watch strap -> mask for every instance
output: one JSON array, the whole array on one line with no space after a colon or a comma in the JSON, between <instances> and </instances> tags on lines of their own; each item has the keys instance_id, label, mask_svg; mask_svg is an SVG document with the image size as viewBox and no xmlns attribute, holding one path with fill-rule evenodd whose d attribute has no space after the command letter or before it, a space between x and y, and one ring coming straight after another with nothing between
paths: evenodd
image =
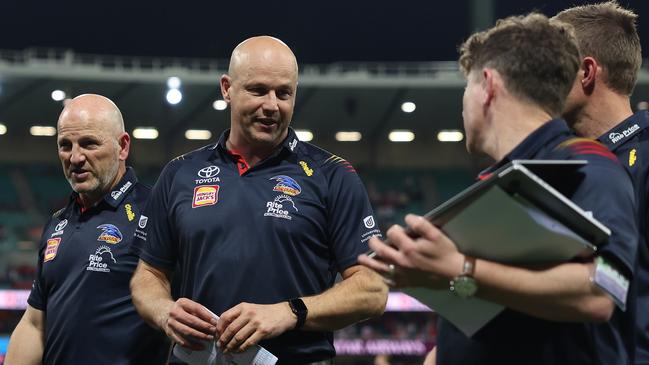
<instances>
[{"instance_id":1,"label":"watch strap","mask_svg":"<svg viewBox=\"0 0 649 365\"><path fill-rule=\"evenodd\" d=\"M308 310L306 306L301 298L288 299L288 303L292 312L296 315L297 319L296 325L295 325L294 329L300 329L304 326L308 312Z\"/></svg>"}]
</instances>

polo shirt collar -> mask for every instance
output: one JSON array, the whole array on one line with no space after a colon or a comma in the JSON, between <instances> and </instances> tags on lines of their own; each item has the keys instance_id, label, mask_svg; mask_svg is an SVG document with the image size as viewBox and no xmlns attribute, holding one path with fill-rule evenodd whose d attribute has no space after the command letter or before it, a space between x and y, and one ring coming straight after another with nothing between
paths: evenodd
<instances>
[{"instance_id":1,"label":"polo shirt collar","mask_svg":"<svg viewBox=\"0 0 649 365\"><path fill-rule=\"evenodd\" d=\"M297 147L300 142L294 130L289 126L287 136L280 145L282 150L286 150L292 153L297 153ZM223 151L227 151L226 143L228 139L231 129L226 129L220 136L217 143L211 148L214 149L218 148Z\"/></svg>"},{"instance_id":2,"label":"polo shirt collar","mask_svg":"<svg viewBox=\"0 0 649 365\"><path fill-rule=\"evenodd\" d=\"M643 130L649 127L649 111L642 110L637 112L598 138L598 141L606 145L609 150L613 151L627 142L632 139L633 136L639 133Z\"/></svg>"},{"instance_id":3,"label":"polo shirt collar","mask_svg":"<svg viewBox=\"0 0 649 365\"><path fill-rule=\"evenodd\" d=\"M109 193L104 196L104 200L110 207L117 208L133 188L138 181L132 168L128 166L124 175L120 181Z\"/></svg>"},{"instance_id":4,"label":"polo shirt collar","mask_svg":"<svg viewBox=\"0 0 649 365\"><path fill-rule=\"evenodd\" d=\"M529 135L501 160L495 164L484 170L479 175L479 177L488 175L511 161L519 159L531 159L535 156L545 147L551 144L560 135L572 133L566 122L562 119L554 119L545 123Z\"/></svg>"}]
</instances>

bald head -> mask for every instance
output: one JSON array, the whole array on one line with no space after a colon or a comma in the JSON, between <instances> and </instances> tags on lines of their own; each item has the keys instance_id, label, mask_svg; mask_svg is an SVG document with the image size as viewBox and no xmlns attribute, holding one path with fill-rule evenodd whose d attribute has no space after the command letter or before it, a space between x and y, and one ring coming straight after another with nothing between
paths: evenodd
<instances>
[{"instance_id":1,"label":"bald head","mask_svg":"<svg viewBox=\"0 0 649 365\"><path fill-rule=\"evenodd\" d=\"M88 125L92 125L92 127L108 133L112 136L119 137L125 130L122 114L114 102L103 96L95 94L84 94L74 98L68 102L60 115L58 122L58 129L60 129L62 123L66 123L72 121Z\"/></svg>"},{"instance_id":2,"label":"bald head","mask_svg":"<svg viewBox=\"0 0 649 365\"><path fill-rule=\"evenodd\" d=\"M268 36L259 36L250 38L242 42L233 50L230 61L228 74L234 79L249 69L250 65L271 65L275 68L290 70L297 79L298 67L296 57L288 46L282 41L276 38Z\"/></svg>"},{"instance_id":3,"label":"bald head","mask_svg":"<svg viewBox=\"0 0 649 365\"><path fill-rule=\"evenodd\" d=\"M89 206L95 204L116 185L126 171L125 162L129 154L130 142L130 137L124 130L124 125L121 113L115 104L108 98L93 94L85 94L68 101L59 118L57 128L58 135L57 140L59 157L65 175L74 191L78 193L84 206Z\"/></svg>"}]
</instances>

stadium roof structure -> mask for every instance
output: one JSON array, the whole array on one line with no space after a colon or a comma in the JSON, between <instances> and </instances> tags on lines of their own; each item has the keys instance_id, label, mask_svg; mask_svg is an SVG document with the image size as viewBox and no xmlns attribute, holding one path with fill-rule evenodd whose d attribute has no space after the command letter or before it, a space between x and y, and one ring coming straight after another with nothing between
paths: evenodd
<instances>
[{"instance_id":1,"label":"stadium roof structure","mask_svg":"<svg viewBox=\"0 0 649 365\"><path fill-rule=\"evenodd\" d=\"M25 51L0 51L0 121L7 130L0 140L13 141L19 150L38 145L31 142L39 137L30 136L30 128L35 125L54 127L64 102L63 94L53 101L53 90L64 91L66 99L84 93L98 93L113 99L123 112L129 133L140 127L155 128L159 134L155 141L142 142L159 149L150 161L155 164L208 142L190 141L184 137L188 129L210 131L214 140L223 129L229 128L229 110L216 110L214 102L221 99L218 81L227 68L227 60L145 57L77 54L71 51L48 49L30 49ZM455 143L460 147L442 147L437 133L447 130L462 130L462 95L465 82L455 62L405 62L401 63L336 63L324 65L301 65L296 107L292 126L297 129L310 131L316 143L334 150L349 151L354 160L374 165L381 164L381 151L394 153L394 144L387 139L392 130L410 130L416 138L412 143L418 145L424 155L450 152L454 155L463 155L463 143ZM649 69L642 69L633 99L635 105L646 108L641 102L649 100ZM175 106L166 100L170 77L177 77L182 98ZM335 134L341 131L359 132L362 140L355 142L338 142ZM437 164L457 163L451 159ZM409 113L405 102L413 103ZM4 156L14 158L15 152Z\"/></svg>"}]
</instances>

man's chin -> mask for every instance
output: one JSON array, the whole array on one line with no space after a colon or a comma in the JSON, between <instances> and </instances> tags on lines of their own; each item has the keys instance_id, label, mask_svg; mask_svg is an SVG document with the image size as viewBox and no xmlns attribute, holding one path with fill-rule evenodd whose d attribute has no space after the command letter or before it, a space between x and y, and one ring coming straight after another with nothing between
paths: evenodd
<instances>
[{"instance_id":1,"label":"man's chin","mask_svg":"<svg viewBox=\"0 0 649 365\"><path fill-rule=\"evenodd\" d=\"M282 139L281 133L273 133L257 132L252 136L255 143L259 145L272 147L280 143Z\"/></svg>"},{"instance_id":2,"label":"man's chin","mask_svg":"<svg viewBox=\"0 0 649 365\"><path fill-rule=\"evenodd\" d=\"M70 185L71 185L73 191L79 194L81 194L86 195L94 192L97 188L96 184L86 181L82 182L78 182L70 181Z\"/></svg>"}]
</instances>

